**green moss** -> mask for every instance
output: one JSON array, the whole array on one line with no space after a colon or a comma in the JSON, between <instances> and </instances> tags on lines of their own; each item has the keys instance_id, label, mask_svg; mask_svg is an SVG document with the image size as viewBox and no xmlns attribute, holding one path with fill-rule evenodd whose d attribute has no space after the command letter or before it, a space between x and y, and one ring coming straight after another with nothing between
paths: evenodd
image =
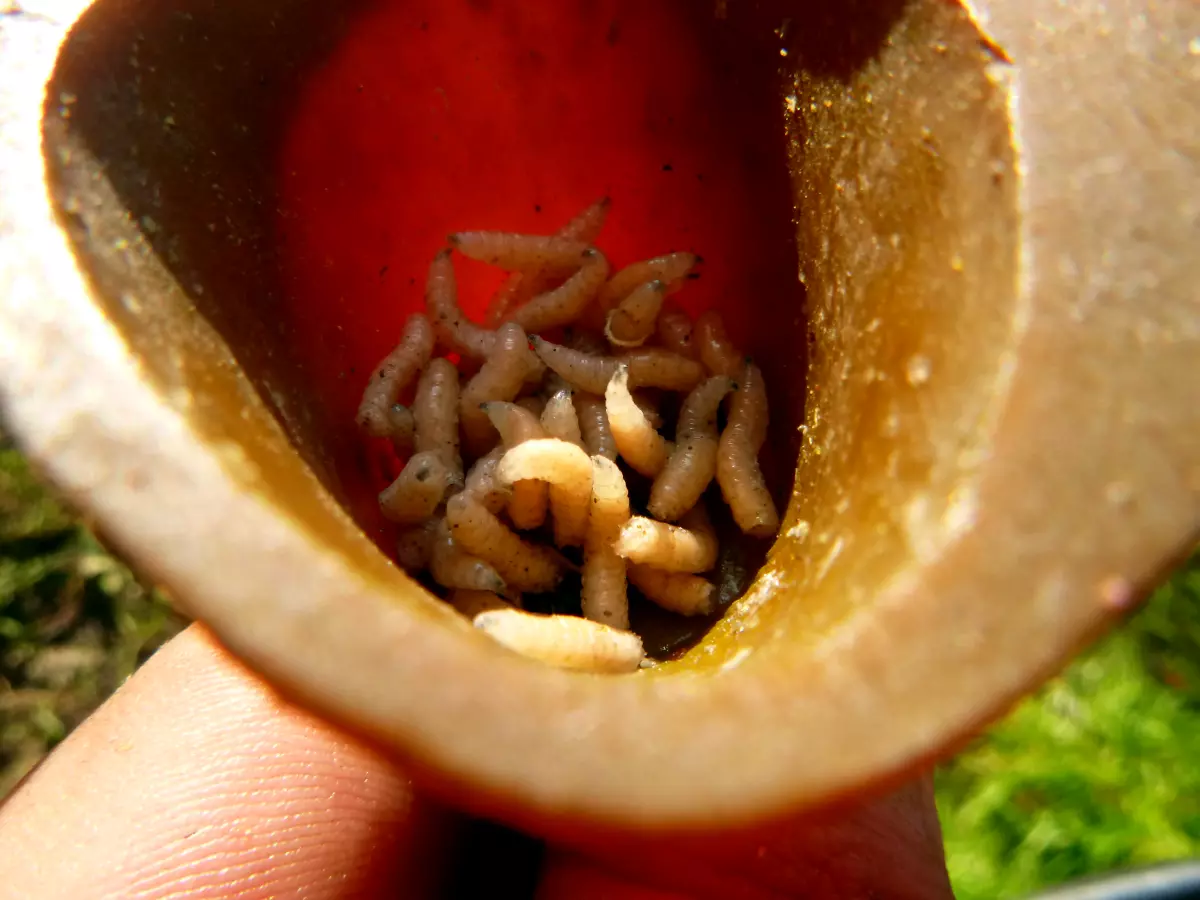
<instances>
[{"instance_id":1,"label":"green moss","mask_svg":"<svg viewBox=\"0 0 1200 900\"><path fill-rule=\"evenodd\" d=\"M938 796L952 877L959 899L1013 897L1081 876L1122 867L1200 855L1200 770L1193 761L1200 758L1200 560L1198 556L1159 591L1130 623L1080 659L939 773Z\"/></svg>"},{"instance_id":2,"label":"green moss","mask_svg":"<svg viewBox=\"0 0 1200 900\"><path fill-rule=\"evenodd\" d=\"M183 625L161 594L147 589L41 486L18 451L0 442L0 796L4 795L36 762L124 680L160 644Z\"/></svg>"}]
</instances>

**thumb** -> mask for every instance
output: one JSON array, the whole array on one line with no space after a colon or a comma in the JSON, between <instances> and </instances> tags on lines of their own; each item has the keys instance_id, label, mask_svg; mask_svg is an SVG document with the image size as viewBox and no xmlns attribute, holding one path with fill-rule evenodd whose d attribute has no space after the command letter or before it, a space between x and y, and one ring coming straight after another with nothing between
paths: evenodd
<instances>
[{"instance_id":1,"label":"thumb","mask_svg":"<svg viewBox=\"0 0 1200 900\"><path fill-rule=\"evenodd\" d=\"M4 897L44 900L116 897L149 900L306 897L324 900L423 895L448 831L447 818L414 796L408 779L381 755L286 702L226 653L204 629L194 625L159 651L131 680L60 746L0 810L0 870L5 873Z\"/></svg>"}]
</instances>

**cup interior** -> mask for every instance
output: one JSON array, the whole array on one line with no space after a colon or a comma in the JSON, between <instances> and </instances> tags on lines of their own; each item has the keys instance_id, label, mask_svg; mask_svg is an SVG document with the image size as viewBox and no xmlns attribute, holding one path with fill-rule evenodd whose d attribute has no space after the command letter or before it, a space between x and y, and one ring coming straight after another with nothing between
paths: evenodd
<instances>
[{"instance_id":1,"label":"cup interior","mask_svg":"<svg viewBox=\"0 0 1200 900\"><path fill-rule=\"evenodd\" d=\"M353 416L366 379L395 342L407 314L422 307L426 266L449 232L473 228L550 232L600 195L614 201L600 244L615 265L682 248L703 255L702 275L678 299L692 313L719 308L735 341L764 368L773 414L762 463L786 517L772 547L745 547L745 576L720 616L685 632L645 619L669 660L645 680L690 692L697 673L746 686L750 704L795 693L796 672L824 672L830 659L856 659L865 676L887 680L889 661L847 647L845 634L876 615L879 598L911 583L976 521L975 478L987 458L1008 384L1007 362L1024 314L1015 290L1018 237L1015 155L997 54L958 5L933 2L709 4L586 0L550 5L499 1L193 3L98 0L78 21L63 48L45 101L45 155L55 204L103 308L156 388L182 411L213 452L287 518L321 539L438 629L453 627L387 560L394 534L379 515L375 496L398 461L355 431ZM486 267L459 261L460 297L467 312L479 312L501 277ZM900 658L934 651L929 645L898 648Z\"/></svg>"}]
</instances>

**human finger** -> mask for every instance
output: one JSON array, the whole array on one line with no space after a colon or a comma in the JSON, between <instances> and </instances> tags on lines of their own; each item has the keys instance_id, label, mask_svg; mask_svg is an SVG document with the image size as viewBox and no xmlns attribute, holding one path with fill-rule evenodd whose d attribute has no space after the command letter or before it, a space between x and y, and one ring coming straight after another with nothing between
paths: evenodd
<instances>
[{"instance_id":1,"label":"human finger","mask_svg":"<svg viewBox=\"0 0 1200 900\"><path fill-rule=\"evenodd\" d=\"M882 797L774 824L767 828L736 833L666 837L615 838L609 836L549 852L537 900L588 900L602 897L617 900L675 900L693 898L732 900L763 900L794 897L810 900L846 900L868 897L884 900L948 900L952 897L933 796L932 779L926 775Z\"/></svg>"},{"instance_id":2,"label":"human finger","mask_svg":"<svg viewBox=\"0 0 1200 900\"><path fill-rule=\"evenodd\" d=\"M5 872L5 897L43 900L118 897L134 900L213 900L299 897L328 900L424 895L428 891L450 829L448 817L415 795L407 777L379 753L287 702L230 656L204 628L194 625L164 647L46 760L0 810L0 871Z\"/></svg>"}]
</instances>

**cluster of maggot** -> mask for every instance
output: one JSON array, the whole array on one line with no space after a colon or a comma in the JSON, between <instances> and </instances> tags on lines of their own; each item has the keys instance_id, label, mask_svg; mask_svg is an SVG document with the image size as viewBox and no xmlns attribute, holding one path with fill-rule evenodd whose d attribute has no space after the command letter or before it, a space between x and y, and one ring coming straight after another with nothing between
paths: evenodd
<instances>
[{"instance_id":1,"label":"cluster of maggot","mask_svg":"<svg viewBox=\"0 0 1200 900\"><path fill-rule=\"evenodd\" d=\"M708 311L695 320L667 298L685 286L699 260L694 253L676 252L632 264L614 273L595 243L611 205L606 197L588 207L552 236L487 231L457 232L431 262L426 289L426 312L410 315L398 346L377 366L362 400L357 423L369 436L391 439L405 467L378 498L384 515L400 526L397 561L411 573L427 572L447 592L449 602L485 633L517 652L567 669L625 673L645 664L642 640L629 629L628 583L661 607L687 617L714 613L715 587L705 576L717 562L718 540L702 498L714 478L738 528L754 537L773 537L780 521L757 460L768 424L767 396L760 368L733 348L718 313ZM500 268L510 273L487 307L483 325L466 318L458 301L453 252ZM552 591L569 570L581 571L581 616L532 614L522 609L521 594ZM668 391L682 395L673 441L663 436L659 402ZM625 471L637 472L651 483L644 516L632 510ZM581 548L581 569L560 551ZM564 334L559 344L541 335ZM459 358L459 366L435 351Z\"/></svg>"}]
</instances>

